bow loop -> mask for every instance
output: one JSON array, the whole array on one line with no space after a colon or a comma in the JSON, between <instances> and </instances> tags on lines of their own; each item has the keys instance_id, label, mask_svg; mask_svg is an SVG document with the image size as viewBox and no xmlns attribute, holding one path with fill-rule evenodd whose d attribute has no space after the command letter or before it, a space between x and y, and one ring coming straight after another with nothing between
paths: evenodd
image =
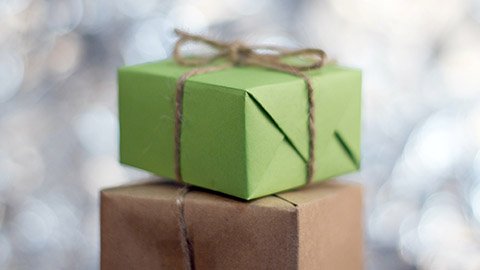
<instances>
[{"instance_id":1,"label":"bow loop","mask_svg":"<svg viewBox=\"0 0 480 270\"><path fill-rule=\"evenodd\" d=\"M178 64L186 66L202 66L210 64L216 60L223 57L227 55L226 51L228 48L227 44L212 40L208 39L204 37L187 33L182 31L178 29L175 29L175 32L179 37L174 47L173 54L174 59ZM187 57L182 54L181 49L187 42L195 43L207 46L211 48L215 51L213 55L199 55L197 56L191 55Z\"/></svg>"},{"instance_id":2,"label":"bow loop","mask_svg":"<svg viewBox=\"0 0 480 270\"><path fill-rule=\"evenodd\" d=\"M323 50L311 48L305 48L307 49L302 49L290 51L286 52L282 54L282 58L290 58L294 57L302 63L298 64L288 64L302 71L307 70L314 69L322 67L325 63L327 58L326 54Z\"/></svg>"}]
</instances>

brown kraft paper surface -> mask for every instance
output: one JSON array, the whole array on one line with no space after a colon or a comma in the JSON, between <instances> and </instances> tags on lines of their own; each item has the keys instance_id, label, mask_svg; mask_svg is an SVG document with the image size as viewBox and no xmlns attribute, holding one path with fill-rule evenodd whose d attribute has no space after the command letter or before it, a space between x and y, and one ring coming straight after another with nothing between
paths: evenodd
<instances>
[{"instance_id":1,"label":"brown kraft paper surface","mask_svg":"<svg viewBox=\"0 0 480 270\"><path fill-rule=\"evenodd\" d=\"M362 232L362 211L361 190L358 185L331 181L325 183L313 184L295 191L291 191L247 202L196 189L188 192L185 198L185 217L189 236L193 243L195 269L363 269ZM160 182L114 188L101 191L101 268L106 270L111 269L185 269L184 256L182 252L178 219L178 210L175 201L180 186L170 183Z\"/></svg>"}]
</instances>

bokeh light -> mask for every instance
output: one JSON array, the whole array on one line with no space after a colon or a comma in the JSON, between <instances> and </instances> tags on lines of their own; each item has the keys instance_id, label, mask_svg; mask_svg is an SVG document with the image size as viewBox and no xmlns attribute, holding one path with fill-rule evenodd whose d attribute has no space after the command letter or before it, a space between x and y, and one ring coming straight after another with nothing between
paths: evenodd
<instances>
[{"instance_id":1,"label":"bokeh light","mask_svg":"<svg viewBox=\"0 0 480 270\"><path fill-rule=\"evenodd\" d=\"M103 187L128 183L146 177L146 173L118 164L118 136L116 82L116 69L120 66L158 60L169 56L175 39L172 28L179 27L193 32L226 39L240 38L256 44L272 44L292 47L315 46L325 50L341 64L362 68L364 77L363 112L362 172L342 178L363 183L365 192L366 269L480 269L480 78L480 0L433 1L311 0L232 0L224 1L202 0L126 0L116 1L72 0L52 1L8 0L0 2L0 126L0 269L98 269L99 254L98 192Z\"/></svg>"}]
</instances>

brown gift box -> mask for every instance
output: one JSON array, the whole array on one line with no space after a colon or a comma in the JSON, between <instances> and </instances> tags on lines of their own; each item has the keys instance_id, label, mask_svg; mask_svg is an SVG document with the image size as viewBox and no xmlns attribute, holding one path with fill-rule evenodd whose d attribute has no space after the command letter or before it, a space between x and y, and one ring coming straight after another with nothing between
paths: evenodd
<instances>
[{"instance_id":1,"label":"brown gift box","mask_svg":"<svg viewBox=\"0 0 480 270\"><path fill-rule=\"evenodd\" d=\"M323 183L313 184L295 191L291 191L247 202L196 189L191 190L185 195L184 214L188 235L192 242L195 269L363 269L362 234L362 194L359 185L330 181ZM179 193L180 186L163 182L119 187L101 191L101 268L105 270L112 269L186 269L185 258L181 245L182 242L179 223L179 209L176 203Z\"/></svg>"}]
</instances>

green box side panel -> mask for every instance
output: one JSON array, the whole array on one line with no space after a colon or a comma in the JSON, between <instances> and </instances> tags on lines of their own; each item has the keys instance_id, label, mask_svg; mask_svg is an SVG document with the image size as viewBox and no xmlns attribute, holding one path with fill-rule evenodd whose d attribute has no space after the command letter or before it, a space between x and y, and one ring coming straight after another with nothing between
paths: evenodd
<instances>
[{"instance_id":1,"label":"green box side panel","mask_svg":"<svg viewBox=\"0 0 480 270\"><path fill-rule=\"evenodd\" d=\"M210 74L194 76L200 81L190 80L186 82L183 104L183 114L181 144L181 165L183 180L187 183L243 198L247 196L245 137L245 115L244 111L245 91L201 82L202 77ZM174 141L173 137L174 127L174 107L177 76L182 70L164 68L171 63L153 63L119 69L119 108L120 130L120 161L125 164L146 170L163 177L174 178Z\"/></svg>"},{"instance_id":2,"label":"green box side panel","mask_svg":"<svg viewBox=\"0 0 480 270\"><path fill-rule=\"evenodd\" d=\"M257 197L283 190L300 186L306 182L306 166L305 149L308 144L307 114L308 109L305 85L301 78L293 81L247 89L253 102L247 102L247 156L248 172L250 197ZM315 92L316 142L316 173L313 179L318 181L358 169L360 156L360 116L361 94L361 75L358 70L343 68L336 66L328 66L324 70L312 72L311 76ZM276 127L276 134L283 134L283 144L278 144L272 135L267 136L261 137L269 131ZM273 159L267 159L273 154L271 149L276 149L277 153L273 155ZM263 148L268 148L269 142L277 147L270 146L269 151ZM248 129L254 127L253 131ZM263 114L263 118L258 116Z\"/></svg>"}]
</instances>

